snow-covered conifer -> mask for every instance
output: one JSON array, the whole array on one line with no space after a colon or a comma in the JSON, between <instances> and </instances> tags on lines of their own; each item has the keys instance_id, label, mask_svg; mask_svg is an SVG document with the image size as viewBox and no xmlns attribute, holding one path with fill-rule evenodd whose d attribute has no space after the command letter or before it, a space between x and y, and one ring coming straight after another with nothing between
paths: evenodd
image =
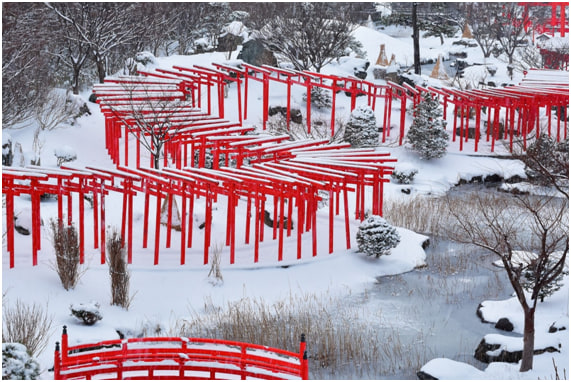
<instances>
[{"instance_id":1,"label":"snow-covered conifer","mask_svg":"<svg viewBox=\"0 0 571 382\"><path fill-rule=\"evenodd\" d=\"M396 228L389 224L382 216L372 215L361 223L356 236L359 252L363 252L369 256L376 256L377 258L381 256L390 254L390 250L398 245L401 239L399 234L396 230Z\"/></svg>"},{"instance_id":2,"label":"snow-covered conifer","mask_svg":"<svg viewBox=\"0 0 571 382\"><path fill-rule=\"evenodd\" d=\"M349 121L345 128L344 139L351 144L352 147L364 147L377 146L379 137L379 133L376 124L376 119L373 110L369 106L363 105L354 109L351 114Z\"/></svg>"},{"instance_id":3,"label":"snow-covered conifer","mask_svg":"<svg viewBox=\"0 0 571 382\"><path fill-rule=\"evenodd\" d=\"M26 347L19 343L2 343L2 380L33 380L38 379L40 372L39 363L29 355Z\"/></svg>"},{"instance_id":4,"label":"snow-covered conifer","mask_svg":"<svg viewBox=\"0 0 571 382\"><path fill-rule=\"evenodd\" d=\"M437 98L433 98L430 94L426 93L423 99L418 104L414 111L414 119L406 137L407 141L420 156L422 158L427 160L435 158L440 158L445 155L448 144L449 135L445 130L446 123L442 118L442 112Z\"/></svg>"}]
</instances>

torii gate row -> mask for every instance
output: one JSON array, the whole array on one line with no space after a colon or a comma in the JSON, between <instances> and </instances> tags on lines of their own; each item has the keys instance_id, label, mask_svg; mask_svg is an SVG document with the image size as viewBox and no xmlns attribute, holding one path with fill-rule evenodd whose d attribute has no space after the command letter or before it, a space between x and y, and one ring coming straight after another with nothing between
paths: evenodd
<instances>
[{"instance_id":1,"label":"torii gate row","mask_svg":"<svg viewBox=\"0 0 571 382\"><path fill-rule=\"evenodd\" d=\"M84 262L85 239L84 222L84 197L91 192L93 198L94 238L94 247L98 249L99 241L99 227L101 227L101 241L102 261L105 261L105 206L104 199L109 191L121 192L126 200L132 198L133 192L130 186L131 179L125 178L125 174L118 174L112 170L101 171L90 168L81 169L64 167L58 169L29 166L25 168L11 167L3 167L2 176L3 181L2 191L6 196L7 246L10 257L10 268L14 267L14 196L29 194L31 198L32 222L32 253L33 265L37 265L37 254L41 247L41 223L40 198L45 194L57 195L58 205L58 219L59 223L71 225L73 220L72 194L77 194L79 203L78 218L78 227L80 264ZM64 222L63 201L64 195L67 199L67 218ZM120 181L115 181L116 176L120 176Z\"/></svg>"},{"instance_id":2,"label":"torii gate row","mask_svg":"<svg viewBox=\"0 0 571 382\"><path fill-rule=\"evenodd\" d=\"M540 109L544 107L547 120L547 135L552 136L552 108L561 108L565 110L569 107L568 87L532 88L522 86L480 90L475 89L462 91L457 89L447 88L437 89L433 87L424 88L417 86L418 91L427 92L442 99L444 107L444 119L447 115L446 110L448 103L452 103L454 107L453 119L453 141L456 140L457 131L459 127L459 148L463 150L463 143L468 141L471 109L475 112L475 122L474 149L477 153L480 134L481 112L488 109L487 120L486 139L491 142L491 151L494 151L495 142L499 139L509 139L512 152L514 135L519 135L523 137L523 146L526 150L528 134L535 128L536 136L539 137L540 131ZM567 136L567 118L557 113L557 126L556 139L560 142L562 129L564 140ZM504 134L500 137L500 116L503 110L504 116ZM563 119L563 129L561 123ZM460 122L458 127L458 118Z\"/></svg>"},{"instance_id":3,"label":"torii gate row","mask_svg":"<svg viewBox=\"0 0 571 382\"><path fill-rule=\"evenodd\" d=\"M244 109L243 118L247 120L248 106L248 84L250 79L263 83L262 109L263 113L263 129L266 129L269 107L269 85L271 81L287 84L286 107L286 118L288 129L290 125L291 105L291 85L299 85L305 87L307 96L306 111L306 119L309 133L311 129L311 88L316 87L332 90L331 122L331 135L335 132L336 93L343 91L351 94L351 111L356 107L356 98L360 95L367 95L367 103L375 111L377 98L384 99L383 131L387 130L390 125L390 114L392 98L399 98L405 107L401 107L401 131L404 131L404 118L406 110L406 95L402 93L403 88L399 85L392 83L381 85L354 77L345 77L325 74L308 71L300 71L277 68L265 65L261 67L243 63L238 67L212 63L218 69L231 73L231 78L236 78L239 96L241 92L239 79L244 77Z\"/></svg>"},{"instance_id":4,"label":"torii gate row","mask_svg":"<svg viewBox=\"0 0 571 382\"><path fill-rule=\"evenodd\" d=\"M147 247L149 215L149 197L154 196L156 200L154 265L159 263L161 212L161 203L169 194L166 247L170 248L172 221L171 208L174 194L182 198L181 241L181 264L185 264L185 248L192 245L192 218L195 198L205 197L205 223L204 264L208 263L208 250L210 246L212 204L219 194L227 196L228 206L226 245L230 245L231 263L234 263L235 239L235 208L240 200L246 198L249 212L253 202L256 207L254 223L255 235L254 262L259 260L259 242L263 241L265 201L269 195L274 199L274 241L279 233L278 262L283 259L284 229L277 230L278 222L291 222L294 200L297 207L297 257L301 259L301 234L312 230L312 255L317 255L316 215L320 189L330 194L330 216L329 251L333 252L333 210L335 193L343 192L345 211L346 239L348 248L350 244L347 196L347 191L354 191L349 185L361 176L345 170L334 170L314 165L267 163L239 169L225 168L214 170L192 168L155 170L151 169L135 169L118 166L117 170L94 167L78 168L66 166L61 169L29 168L20 169L8 168L3 172L3 193L7 194L7 222L13 222L13 197L27 192L32 196L33 224L33 264L37 265L37 252L40 248L40 196L44 193L54 193L58 195L58 217L63 221L62 195L67 197L67 224L72 225L72 193L79 193L79 213L80 263L84 262L84 214L83 197L90 192L93 198L94 248L101 247L101 263L105 263L105 196L111 191L123 194L121 235L126 242L128 262L132 263L133 227L133 196L141 192L145 194L145 209L143 233L143 248ZM13 224L8 224L8 249L10 253L10 266L14 267ZM250 214L246 218L246 232L245 243L249 244L250 226ZM31 186L17 184L18 179L30 179ZM289 201L286 220L284 209L285 200ZM292 225L287 223L287 236L291 235ZM339 197L337 197L337 215L339 210ZM189 207L188 224L186 212Z\"/></svg>"}]
</instances>

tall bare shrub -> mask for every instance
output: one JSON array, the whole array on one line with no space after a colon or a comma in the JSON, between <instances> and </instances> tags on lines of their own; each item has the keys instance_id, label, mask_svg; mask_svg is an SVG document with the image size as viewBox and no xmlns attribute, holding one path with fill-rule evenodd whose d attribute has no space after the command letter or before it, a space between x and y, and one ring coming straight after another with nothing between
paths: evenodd
<instances>
[{"instance_id":1,"label":"tall bare shrub","mask_svg":"<svg viewBox=\"0 0 571 382\"><path fill-rule=\"evenodd\" d=\"M80 259L80 255L77 231L73 225L69 226L64 225L59 218L58 220L51 220L50 225L53 243L56 255L56 270L59 276L63 286L66 290L73 289L77 284L80 278L81 274L79 267Z\"/></svg>"},{"instance_id":2,"label":"tall bare shrub","mask_svg":"<svg viewBox=\"0 0 571 382\"><path fill-rule=\"evenodd\" d=\"M131 300L129 293L130 274L127 269L127 261L122 238L119 232L118 233L114 228L108 237L107 244L108 257L107 258L111 283L112 305L116 305L126 309L130 306Z\"/></svg>"},{"instance_id":3,"label":"tall bare shrub","mask_svg":"<svg viewBox=\"0 0 571 382\"><path fill-rule=\"evenodd\" d=\"M2 343L19 343L24 345L32 356L36 356L44 350L51 334L53 320L53 316L48 315L47 309L35 303L26 303L18 299L14 305L3 305L3 318Z\"/></svg>"}]
</instances>

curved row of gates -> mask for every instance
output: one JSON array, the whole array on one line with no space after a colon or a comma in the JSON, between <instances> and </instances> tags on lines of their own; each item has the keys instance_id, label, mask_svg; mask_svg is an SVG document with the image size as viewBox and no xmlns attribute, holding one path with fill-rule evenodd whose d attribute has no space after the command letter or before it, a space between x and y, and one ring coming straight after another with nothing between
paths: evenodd
<instances>
[{"instance_id":1,"label":"curved row of gates","mask_svg":"<svg viewBox=\"0 0 571 382\"><path fill-rule=\"evenodd\" d=\"M557 72L530 72L527 80L521 86L490 90L460 90L391 84L381 85L358 79L264 67L260 68L245 64L240 67L214 64L215 69L203 67L160 69L137 76L110 78L93 89L105 118L106 148L117 168L76 168L68 165L58 169L32 167L3 169L3 192L6 196L7 248L10 255L10 267L14 267L14 197L25 194L30 195L32 208L32 261L35 266L41 241L40 197L44 194L56 194L58 202L58 218L71 225L77 213L81 263L85 252L84 203L80 202L77 212L73 211L73 198L83 201L84 195L91 195L93 208L93 243L101 252L101 262L105 262L105 198L111 191L122 194L121 233L127 247L129 263L133 255L133 197L144 195L142 247L147 248L150 223L154 217L154 264L158 264L161 245L161 203L168 202L165 247L171 247L172 205L175 196L181 201L180 232L180 264L186 264L186 249L192 248L193 216L196 200L202 198L205 218L203 262L208 264L211 241L212 205L220 199L225 200L227 213L225 243L229 248L231 264L235 262L236 224L244 218L245 228L244 244L250 244L253 236L253 262L259 262L259 243L264 240L264 224L268 201L272 214L272 238L278 242L277 261L283 260L283 240L296 232L298 260L302 255L302 234L311 234L313 256L317 255L316 215L319 202L328 195L329 253L333 252L334 217L342 213L345 229L346 247L350 248L348 192L355 192L355 219L363 219L368 208L374 214L382 215L383 183L387 182L395 159L374 149L351 149L348 144L328 144L327 140L288 141L288 136L252 135L253 128L242 126L248 112L248 83L255 80L263 83L262 107L264 128L268 118L270 82L287 83L287 115L291 112L290 98L292 85L305 86L309 95L313 86L332 91L331 128L334 134L335 94L344 90L351 98L351 109L355 108L357 96L366 95L367 103L374 109L383 104L382 141L389 136L393 100L401 101L398 142L403 144L406 104L417 105L424 91L440 98L446 112L448 106L453 105L452 136L462 150L469 138L474 140L474 150L478 151L481 123L486 126L486 139L491 141L492 151L496 140L508 141L511 149L515 137L523 137L524 146L529 132L544 130L558 140L567 138L568 85ZM238 121L225 120L224 86L237 85ZM246 217L236 216L238 203L246 204ZM150 156L150 167L142 163L142 153L155 153ZM152 218L148 210L153 197L157 213ZM366 206L366 187L371 190L370 206ZM288 224L282 229L280 222L294 222L298 224ZM309 105L306 112L309 122L311 110Z\"/></svg>"}]
</instances>

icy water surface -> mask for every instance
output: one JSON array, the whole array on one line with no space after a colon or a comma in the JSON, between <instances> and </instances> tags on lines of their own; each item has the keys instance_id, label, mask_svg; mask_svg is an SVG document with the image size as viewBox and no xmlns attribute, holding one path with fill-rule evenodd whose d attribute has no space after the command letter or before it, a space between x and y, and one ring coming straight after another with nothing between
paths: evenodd
<instances>
[{"instance_id":1,"label":"icy water surface","mask_svg":"<svg viewBox=\"0 0 571 382\"><path fill-rule=\"evenodd\" d=\"M507 299L511 294L511 289L502 269L492 266L493 257L476 248L470 248L447 241L440 240L426 249L428 267L404 274L379 278L377 283L359 297L351 297L354 308L368 312L371 326L376 329L379 349L376 359L364 365L347 365L345 375L320 375L321 378L338 379L417 379L416 372L432 358L444 357L471 364L481 369L487 366L474 359L473 352L485 334L499 332L490 324L483 324L475 313L479 304L482 300ZM310 363L310 371L315 370Z\"/></svg>"}]
</instances>

